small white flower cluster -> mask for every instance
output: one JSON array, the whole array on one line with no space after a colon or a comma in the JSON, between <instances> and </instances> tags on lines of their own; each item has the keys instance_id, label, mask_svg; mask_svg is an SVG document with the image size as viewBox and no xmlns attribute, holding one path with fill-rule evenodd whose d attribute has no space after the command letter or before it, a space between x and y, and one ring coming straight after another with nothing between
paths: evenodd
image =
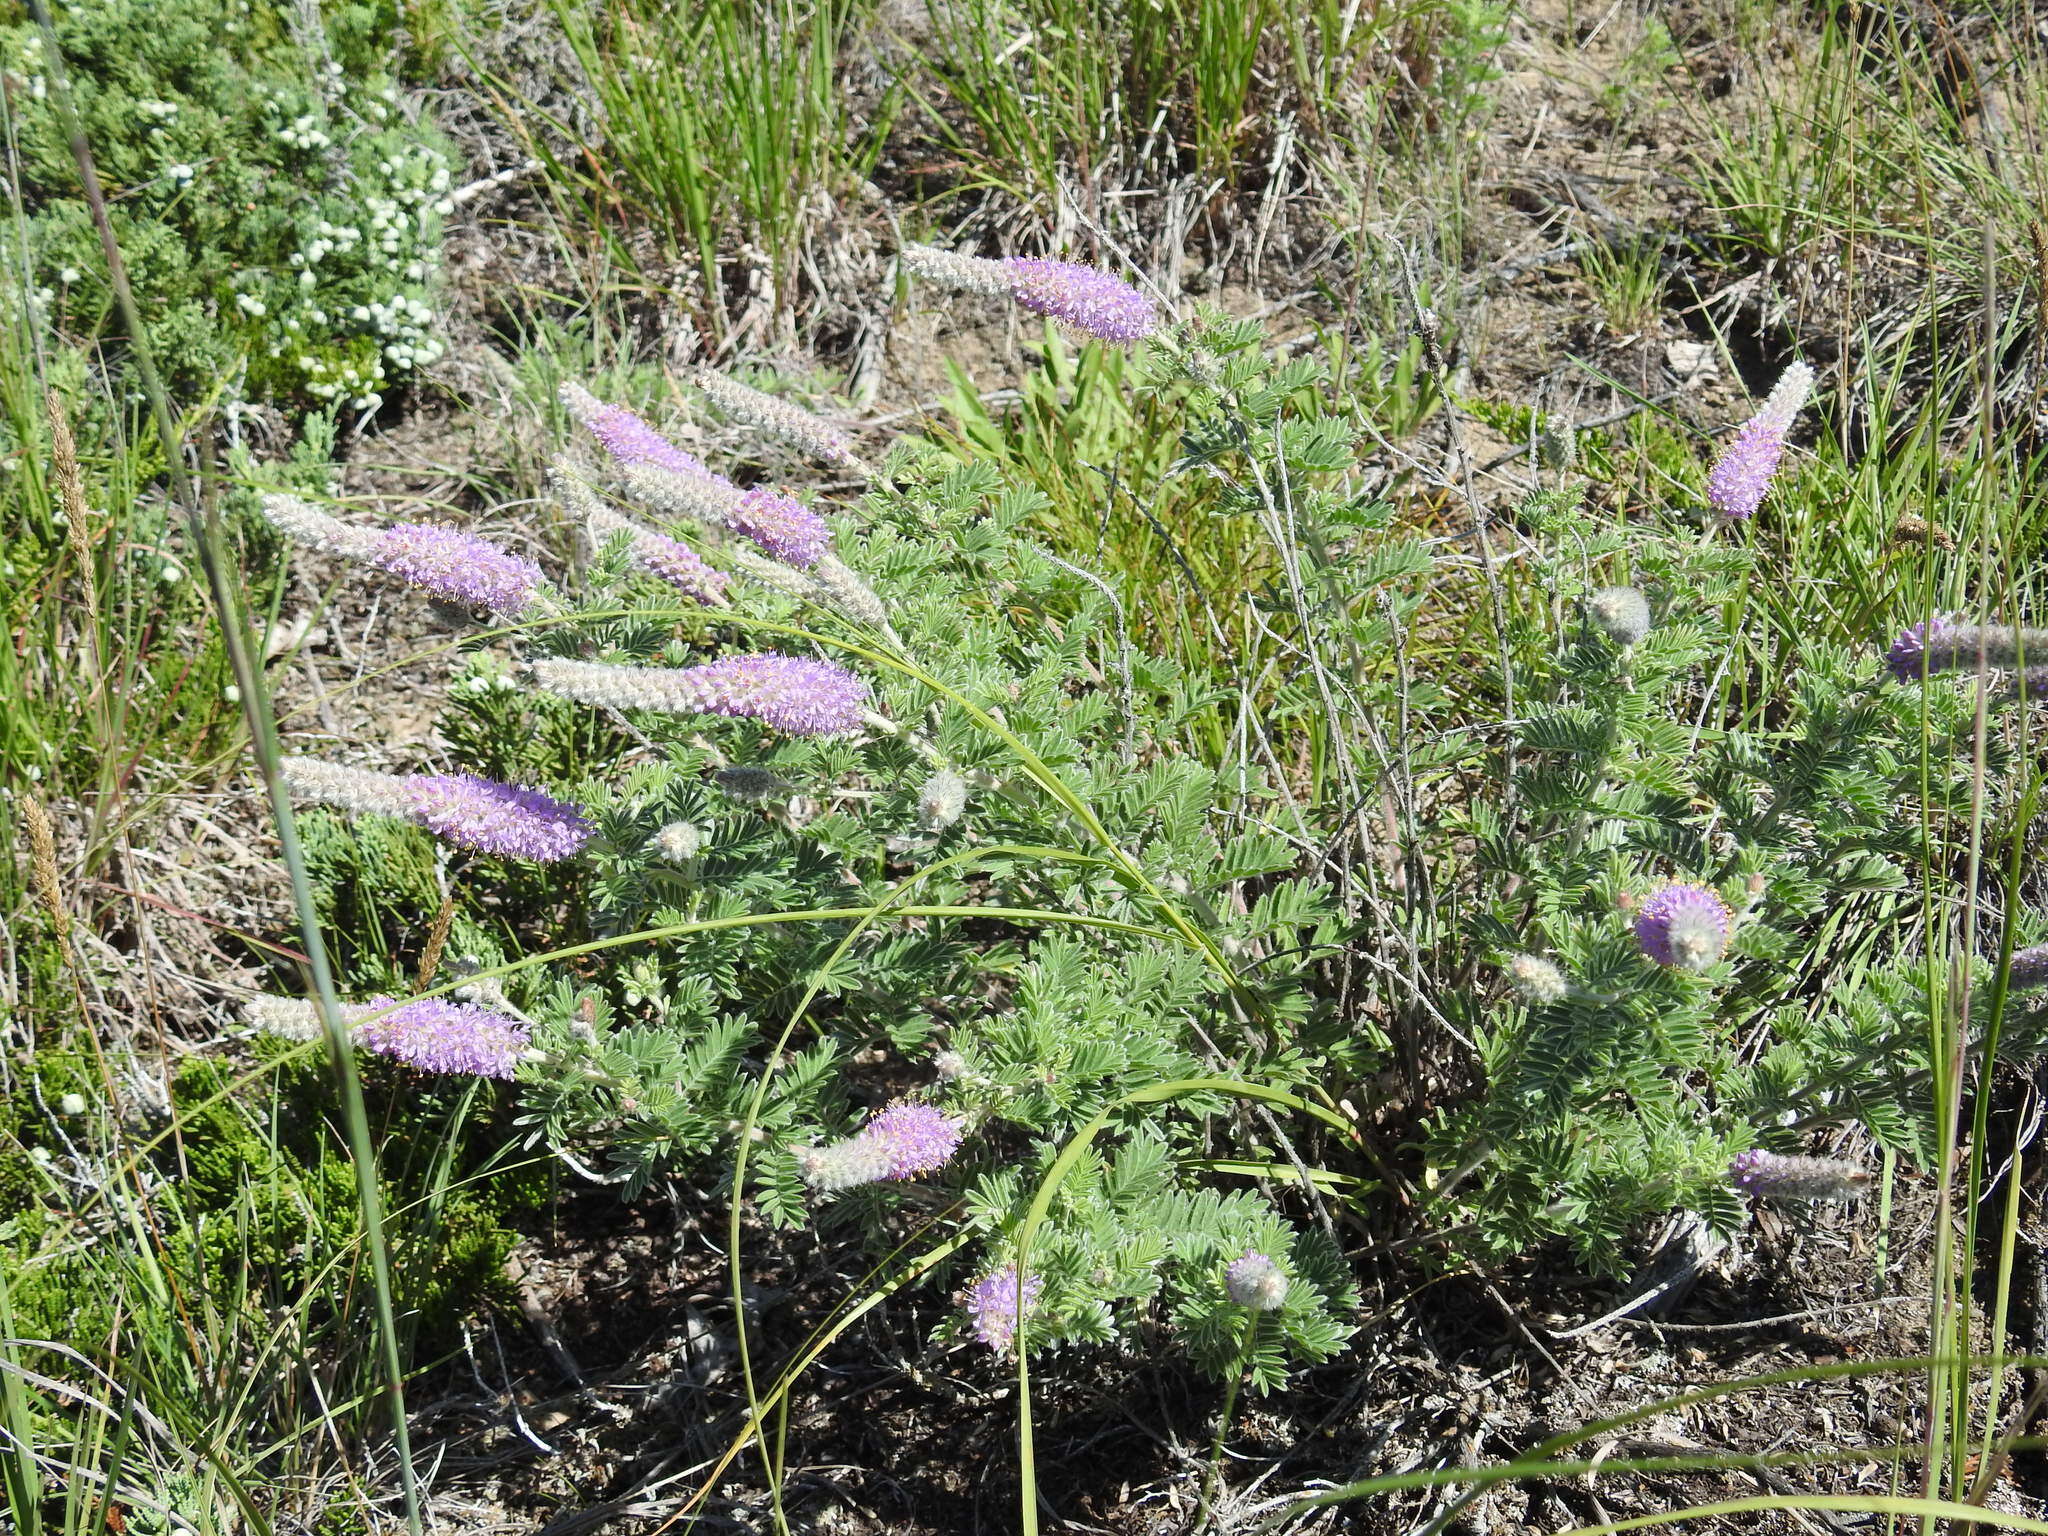
<instances>
[{"instance_id":1,"label":"small white flower cluster","mask_svg":"<svg viewBox=\"0 0 2048 1536\"><path fill-rule=\"evenodd\" d=\"M18 77L13 77L11 69L6 72L7 77L20 78L30 99L39 102L47 98L47 78L44 72L43 41L39 31L29 31L20 36L20 52L19 67L24 73Z\"/></svg>"},{"instance_id":2,"label":"small white flower cluster","mask_svg":"<svg viewBox=\"0 0 2048 1536\"><path fill-rule=\"evenodd\" d=\"M159 100L148 100L137 103L137 112L159 126L177 116L180 109L177 103Z\"/></svg>"},{"instance_id":3,"label":"small white flower cluster","mask_svg":"<svg viewBox=\"0 0 2048 1536\"><path fill-rule=\"evenodd\" d=\"M445 156L430 145L399 145L362 169L360 215L351 219L322 218L308 226L304 245L288 256L299 293L239 294L236 304L253 319L278 310L278 329L269 346L272 358L290 359L308 394L323 400L347 400L356 410L376 410L382 403L381 389L395 377L435 363L445 352L445 342L432 333L438 316L419 289L439 275L440 220L450 210L451 173ZM369 105L387 107L398 99L395 87L385 86ZM361 295L344 307L334 301L337 293ZM356 343L337 350L323 342L352 340ZM362 294L366 282L375 296Z\"/></svg>"},{"instance_id":4,"label":"small white flower cluster","mask_svg":"<svg viewBox=\"0 0 2048 1536\"><path fill-rule=\"evenodd\" d=\"M333 140L320 125L320 120L316 114L306 113L300 115L275 133L278 140L292 147L309 150L323 149L332 145Z\"/></svg>"}]
</instances>

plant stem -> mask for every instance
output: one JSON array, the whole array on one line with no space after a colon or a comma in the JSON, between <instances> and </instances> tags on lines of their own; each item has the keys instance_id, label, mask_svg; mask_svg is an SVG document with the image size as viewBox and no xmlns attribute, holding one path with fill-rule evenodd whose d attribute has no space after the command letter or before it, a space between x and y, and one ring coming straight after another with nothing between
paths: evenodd
<instances>
[{"instance_id":1,"label":"plant stem","mask_svg":"<svg viewBox=\"0 0 2048 1536\"><path fill-rule=\"evenodd\" d=\"M1194 1528L1197 1533L1206 1530L1212 1517L1214 1500L1221 1483L1221 1465L1229 1429L1241 1383L1250 1365L1261 1314L1251 1310L1247 1315L1235 1370L1227 1382Z\"/></svg>"}]
</instances>

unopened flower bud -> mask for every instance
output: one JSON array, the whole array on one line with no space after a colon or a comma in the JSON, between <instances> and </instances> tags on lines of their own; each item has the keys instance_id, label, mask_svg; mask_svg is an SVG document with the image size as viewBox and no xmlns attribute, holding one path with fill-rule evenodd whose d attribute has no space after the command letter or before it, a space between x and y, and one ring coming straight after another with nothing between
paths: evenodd
<instances>
[{"instance_id":1,"label":"unopened flower bud","mask_svg":"<svg viewBox=\"0 0 2048 1536\"><path fill-rule=\"evenodd\" d=\"M1626 586L1613 586L1596 590L1585 599L1585 610L1591 623L1618 646L1628 647L1639 644L1652 628L1652 617L1647 599L1639 589Z\"/></svg>"},{"instance_id":2,"label":"unopened flower bud","mask_svg":"<svg viewBox=\"0 0 2048 1536\"><path fill-rule=\"evenodd\" d=\"M1530 954L1517 954L1507 962L1506 972L1511 985L1528 1002L1539 1004L1550 1004L1563 1001L1569 992L1569 982L1563 971L1552 961Z\"/></svg>"},{"instance_id":3,"label":"unopened flower bud","mask_svg":"<svg viewBox=\"0 0 2048 1536\"><path fill-rule=\"evenodd\" d=\"M703 830L686 821L675 821L659 829L650 840L649 846L658 856L673 864L682 865L694 860L701 851L706 840Z\"/></svg>"},{"instance_id":4,"label":"unopened flower bud","mask_svg":"<svg viewBox=\"0 0 2048 1536\"><path fill-rule=\"evenodd\" d=\"M1732 1183L1745 1193L1768 1199L1803 1201L1829 1201L1853 1199L1867 1192L1872 1182L1870 1174L1859 1165L1842 1160L1779 1154L1755 1148L1735 1156L1728 1171Z\"/></svg>"},{"instance_id":5,"label":"unopened flower bud","mask_svg":"<svg viewBox=\"0 0 2048 1536\"><path fill-rule=\"evenodd\" d=\"M918 795L918 814L921 825L928 831L939 831L957 822L966 809L967 787L965 780L950 768L941 768L928 779Z\"/></svg>"},{"instance_id":6,"label":"unopened flower bud","mask_svg":"<svg viewBox=\"0 0 2048 1536\"><path fill-rule=\"evenodd\" d=\"M1568 424L1562 424L1544 429L1536 438L1535 451L1540 467L1559 473L1569 470L1577 459L1577 432Z\"/></svg>"},{"instance_id":7,"label":"unopened flower bud","mask_svg":"<svg viewBox=\"0 0 2048 1536\"><path fill-rule=\"evenodd\" d=\"M713 776L720 790L729 797L744 803L756 804L779 800L786 797L792 788L789 782L771 770L753 765L735 764L718 769Z\"/></svg>"}]
</instances>

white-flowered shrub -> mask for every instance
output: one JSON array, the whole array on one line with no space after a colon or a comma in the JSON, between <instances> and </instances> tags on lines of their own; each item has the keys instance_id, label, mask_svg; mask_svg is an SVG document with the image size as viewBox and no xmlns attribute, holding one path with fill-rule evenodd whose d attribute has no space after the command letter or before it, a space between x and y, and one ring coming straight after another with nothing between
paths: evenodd
<instances>
[{"instance_id":1,"label":"white-flowered shrub","mask_svg":"<svg viewBox=\"0 0 2048 1536\"><path fill-rule=\"evenodd\" d=\"M384 69L368 7L328 7L322 35L303 34L304 8L281 0L105 0L57 9L57 35L136 294L147 297L153 344L174 393L205 398L223 381L241 398L307 398L367 411L442 353L437 317L442 222L451 207L453 159ZM0 24L0 65L18 116L26 223L0 232L9 268L33 272L32 290L14 296L37 320L82 337L119 334L103 263L57 108L44 37L31 23Z\"/></svg>"}]
</instances>

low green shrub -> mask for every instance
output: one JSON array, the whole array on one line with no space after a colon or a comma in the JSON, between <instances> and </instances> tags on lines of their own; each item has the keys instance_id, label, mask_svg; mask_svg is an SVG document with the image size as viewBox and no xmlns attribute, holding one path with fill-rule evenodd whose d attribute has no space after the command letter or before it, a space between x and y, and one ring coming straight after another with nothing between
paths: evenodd
<instances>
[{"instance_id":1,"label":"low green shrub","mask_svg":"<svg viewBox=\"0 0 2048 1536\"><path fill-rule=\"evenodd\" d=\"M480 651L449 690L443 733L463 768L539 791L449 787L311 764L294 780L315 800L416 821L473 852L448 856L469 936L461 1001L375 1002L360 1016L366 1046L420 1064L517 1077L530 1136L631 1195L666 1174L710 1167L762 1217L896 1246L940 1231L951 1284L975 1281L961 1326L1006 1348L1022 1303L1027 1344L1128 1344L1168 1330L1210 1371L1266 1387L1338 1350L1357 1319L1337 1223L1435 1236L1450 1262L1493 1262L1565 1243L1589 1269L1619 1271L1652 1220L1680 1210L1732 1230L1767 1170L1818 1127L1852 1125L1911 1158L1932 1153L1937 999L1923 986L1949 930L1929 893L1972 794L1972 694L1753 599L1773 579L1745 527L1770 489L1807 377L1795 372L1682 507L1645 519L1590 508L1569 442L1541 445L1548 485L1470 543L1425 536L1352 487L1355 428L1317 356L1271 357L1256 325L1210 317L1163 332L1130 361L1129 388L1170 394L1184 419L1172 475L1202 478L1209 515L1240 518L1271 546L1257 676L1193 675L1131 643L1119 595L1035 542L1046 503L1023 460L904 442L829 524L784 501L766 561L740 537L766 508L614 409L571 399L615 461L558 465L556 491L597 551L570 597L477 540L460 575L413 572L366 532L282 503L279 525L441 594L491 607L522 630L528 672ZM1979 1023L2007 1053L2040 1049L2041 1019L2003 1006L1994 949L1975 955ZM832 428L765 404L761 423L856 463ZM1222 698L1231 749L1205 763L1185 743ZM1249 1253L1277 1265L1277 1293L1234 1273ZM320 833L373 848L386 822ZM751 580L706 578L704 556Z\"/></svg>"}]
</instances>

